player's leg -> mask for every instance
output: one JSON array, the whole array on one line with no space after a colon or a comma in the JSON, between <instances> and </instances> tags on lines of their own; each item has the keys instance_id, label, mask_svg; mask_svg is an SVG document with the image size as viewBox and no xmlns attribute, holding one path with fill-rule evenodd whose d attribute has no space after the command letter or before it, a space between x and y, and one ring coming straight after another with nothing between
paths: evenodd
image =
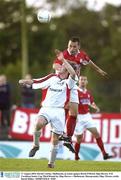
<instances>
[{"instance_id":1,"label":"player's leg","mask_svg":"<svg viewBox=\"0 0 121 180\"><path fill-rule=\"evenodd\" d=\"M78 111L78 103L72 102L70 102L69 108L69 112L66 123L66 130L67 136L71 138L73 136L76 124L76 122Z\"/></svg>"},{"instance_id":2,"label":"player's leg","mask_svg":"<svg viewBox=\"0 0 121 180\"><path fill-rule=\"evenodd\" d=\"M58 147L59 149L58 145L59 139L58 141L59 135L58 134L52 133L51 142L52 143L49 157L48 167L50 168L54 168L55 164L56 156L58 152Z\"/></svg>"},{"instance_id":3,"label":"player's leg","mask_svg":"<svg viewBox=\"0 0 121 180\"><path fill-rule=\"evenodd\" d=\"M73 136L76 124L76 121L78 113L78 107L79 101L77 87L76 87L74 88L70 91L70 99L68 107L69 111L68 110L68 115L66 121L66 136L64 137L59 138L59 140L64 140L68 142L69 144L69 140L71 144L71 137Z\"/></svg>"},{"instance_id":4,"label":"player's leg","mask_svg":"<svg viewBox=\"0 0 121 180\"><path fill-rule=\"evenodd\" d=\"M59 145L58 147L59 140L59 136L63 134L65 125L65 110L62 108L51 108L51 121L50 119L51 127L52 135L51 140L52 144L49 158L48 167L50 168L54 168L56 156L58 151Z\"/></svg>"},{"instance_id":5,"label":"player's leg","mask_svg":"<svg viewBox=\"0 0 121 180\"><path fill-rule=\"evenodd\" d=\"M29 157L33 157L35 154L38 149L39 151L39 142L41 131L41 130L47 123L47 121L45 117L40 115L39 115L36 120L35 127L34 126L33 140L33 146L29 153Z\"/></svg>"},{"instance_id":6,"label":"player's leg","mask_svg":"<svg viewBox=\"0 0 121 180\"><path fill-rule=\"evenodd\" d=\"M87 129L92 133L96 140L96 142L102 153L103 157L104 160L108 159L113 158L113 156L108 154L105 149L104 144L101 137L100 138L100 134L98 132L96 127L92 127Z\"/></svg>"},{"instance_id":7,"label":"player's leg","mask_svg":"<svg viewBox=\"0 0 121 180\"><path fill-rule=\"evenodd\" d=\"M73 136L76 124L76 121L78 113L78 107L79 101L77 88L76 87L70 91L70 99L68 108L69 110L68 115L66 121L66 132L67 138L68 136L71 142L71 137ZM68 142L68 137L67 140ZM66 141L66 138L65 139Z\"/></svg>"},{"instance_id":8,"label":"player's leg","mask_svg":"<svg viewBox=\"0 0 121 180\"><path fill-rule=\"evenodd\" d=\"M66 122L66 136L62 139L65 140L64 145L65 146L72 152L75 153L75 152L72 142L72 136L73 136L76 124L77 115L78 111L78 103L70 102L69 108L69 112Z\"/></svg>"},{"instance_id":9,"label":"player's leg","mask_svg":"<svg viewBox=\"0 0 121 180\"><path fill-rule=\"evenodd\" d=\"M78 104L76 103L70 103L68 117L67 115L66 124L66 134L65 134L61 136L60 136L59 140L64 140L64 141L63 145L67 147L72 153L76 153L75 152L72 142L72 136L73 136L76 124L76 121L78 109Z\"/></svg>"},{"instance_id":10,"label":"player's leg","mask_svg":"<svg viewBox=\"0 0 121 180\"><path fill-rule=\"evenodd\" d=\"M81 144L83 137L83 133L85 129L85 122L83 117L85 116L78 114L77 119L75 130L74 134L76 137L76 142L74 148L75 146L75 160L79 160L80 159L78 153L79 155L80 145Z\"/></svg>"},{"instance_id":11,"label":"player's leg","mask_svg":"<svg viewBox=\"0 0 121 180\"><path fill-rule=\"evenodd\" d=\"M75 160L79 160L80 159L79 156L80 145L82 141L83 137L83 134L79 134L81 135L76 135L76 142L74 148L75 146Z\"/></svg>"}]
</instances>

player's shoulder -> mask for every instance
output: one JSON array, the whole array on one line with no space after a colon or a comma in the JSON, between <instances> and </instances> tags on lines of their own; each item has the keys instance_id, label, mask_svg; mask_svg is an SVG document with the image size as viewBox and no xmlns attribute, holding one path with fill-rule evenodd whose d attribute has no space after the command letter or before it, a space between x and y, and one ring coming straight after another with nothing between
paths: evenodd
<instances>
[{"instance_id":1,"label":"player's shoulder","mask_svg":"<svg viewBox=\"0 0 121 180\"><path fill-rule=\"evenodd\" d=\"M84 50L80 50L79 56L80 58L89 62L90 61L90 58L88 55ZM86 64L83 64L86 65ZM85 62L84 62L85 63Z\"/></svg>"},{"instance_id":2,"label":"player's shoulder","mask_svg":"<svg viewBox=\"0 0 121 180\"><path fill-rule=\"evenodd\" d=\"M91 91L87 89L83 90L83 89L78 87L78 89L79 93L90 94L91 94Z\"/></svg>"},{"instance_id":3,"label":"player's shoulder","mask_svg":"<svg viewBox=\"0 0 121 180\"><path fill-rule=\"evenodd\" d=\"M47 80L51 78L57 77L58 76L54 73L51 73L49 74L44 77L43 76L44 80Z\"/></svg>"},{"instance_id":4,"label":"player's shoulder","mask_svg":"<svg viewBox=\"0 0 121 180\"><path fill-rule=\"evenodd\" d=\"M87 94L91 95L92 97L92 93L91 90L87 89Z\"/></svg>"},{"instance_id":5,"label":"player's shoulder","mask_svg":"<svg viewBox=\"0 0 121 180\"><path fill-rule=\"evenodd\" d=\"M62 51L64 56L69 56L68 50L66 49Z\"/></svg>"},{"instance_id":6,"label":"player's shoulder","mask_svg":"<svg viewBox=\"0 0 121 180\"><path fill-rule=\"evenodd\" d=\"M49 74L49 77L52 78L58 78L59 76L59 75L55 73L53 73Z\"/></svg>"},{"instance_id":7,"label":"player's shoulder","mask_svg":"<svg viewBox=\"0 0 121 180\"><path fill-rule=\"evenodd\" d=\"M65 49L62 51L64 55L64 53L68 53L68 51L69 50Z\"/></svg>"},{"instance_id":8,"label":"player's shoulder","mask_svg":"<svg viewBox=\"0 0 121 180\"><path fill-rule=\"evenodd\" d=\"M78 87L77 89L79 94L82 94L83 92L83 90L82 89Z\"/></svg>"},{"instance_id":9,"label":"player's shoulder","mask_svg":"<svg viewBox=\"0 0 121 180\"><path fill-rule=\"evenodd\" d=\"M79 54L82 55L87 55L87 54L83 49L79 51Z\"/></svg>"}]
</instances>

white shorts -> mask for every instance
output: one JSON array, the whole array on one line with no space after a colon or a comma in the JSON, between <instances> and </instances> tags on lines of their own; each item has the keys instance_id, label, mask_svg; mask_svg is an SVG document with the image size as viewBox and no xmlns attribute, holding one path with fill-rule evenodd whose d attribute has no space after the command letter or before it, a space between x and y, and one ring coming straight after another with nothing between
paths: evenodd
<instances>
[{"instance_id":1,"label":"white shorts","mask_svg":"<svg viewBox=\"0 0 121 180\"><path fill-rule=\"evenodd\" d=\"M85 114L78 114L77 119L77 121L74 134L76 135L80 135L83 134L84 130L87 130L85 129L96 127L96 126L93 119L92 118L91 114L89 113Z\"/></svg>"},{"instance_id":2,"label":"white shorts","mask_svg":"<svg viewBox=\"0 0 121 180\"><path fill-rule=\"evenodd\" d=\"M52 132L53 132L57 134L63 134L65 125L65 110L62 108L58 108L52 107L54 108L47 107L43 107L39 110L38 115L41 115L46 118L47 122L51 124Z\"/></svg>"},{"instance_id":3,"label":"white shorts","mask_svg":"<svg viewBox=\"0 0 121 180\"><path fill-rule=\"evenodd\" d=\"M73 87L75 88L71 89L70 94L70 102L78 103L79 105L79 100L77 88Z\"/></svg>"}]
</instances>

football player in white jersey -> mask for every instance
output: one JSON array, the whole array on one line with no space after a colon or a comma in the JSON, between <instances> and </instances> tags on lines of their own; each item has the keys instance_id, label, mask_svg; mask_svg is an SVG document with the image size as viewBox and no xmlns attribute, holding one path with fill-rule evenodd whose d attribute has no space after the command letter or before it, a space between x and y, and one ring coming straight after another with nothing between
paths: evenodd
<instances>
[{"instance_id":1,"label":"football player in white jersey","mask_svg":"<svg viewBox=\"0 0 121 180\"><path fill-rule=\"evenodd\" d=\"M29 153L29 157L33 157L35 154L38 149L39 151L39 138L40 140L41 129L44 127L49 123L51 123L52 131L52 144L48 165L49 168L54 168L56 156L58 149L58 139L61 134L63 134L64 129L65 125L65 111L64 109L69 100L70 94L71 89L75 86L76 86L76 75L75 71L71 65L64 59L63 54L64 53L58 53L58 57L63 63L62 67L59 72L58 75L54 74L51 74L45 77L37 79L27 80L23 79L19 80L19 84L22 85L31 85L33 89L41 89L46 91L45 95L42 99L41 108L38 113L34 129L33 140L33 146Z\"/></svg>"}]
</instances>

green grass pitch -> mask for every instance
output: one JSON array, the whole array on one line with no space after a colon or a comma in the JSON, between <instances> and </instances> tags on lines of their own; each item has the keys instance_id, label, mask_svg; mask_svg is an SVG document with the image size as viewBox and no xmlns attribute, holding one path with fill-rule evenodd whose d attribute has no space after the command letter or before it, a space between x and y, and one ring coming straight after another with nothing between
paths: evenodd
<instances>
[{"instance_id":1,"label":"green grass pitch","mask_svg":"<svg viewBox=\"0 0 121 180\"><path fill-rule=\"evenodd\" d=\"M0 171L121 171L121 162L102 161L82 161L64 160L56 160L56 165L54 169L49 169L47 166L48 161L47 160L39 159L12 159L0 158Z\"/></svg>"}]
</instances>

